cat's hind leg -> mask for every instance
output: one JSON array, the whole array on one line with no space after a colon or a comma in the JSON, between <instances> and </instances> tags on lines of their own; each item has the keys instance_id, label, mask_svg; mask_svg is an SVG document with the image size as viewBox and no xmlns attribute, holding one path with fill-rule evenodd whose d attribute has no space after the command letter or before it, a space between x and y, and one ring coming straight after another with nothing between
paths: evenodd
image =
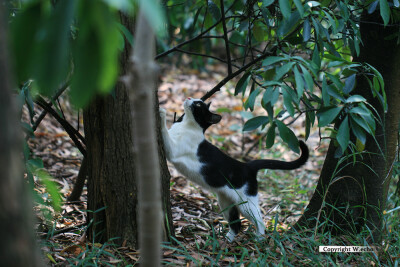
<instances>
[{"instance_id":1,"label":"cat's hind leg","mask_svg":"<svg viewBox=\"0 0 400 267\"><path fill-rule=\"evenodd\" d=\"M241 224L240 215L238 207L234 204L235 203L222 194L217 195L220 208L226 221L228 221L229 225L229 231L226 236L227 240L230 242L232 242L237 234L238 234L241 228Z\"/></svg>"},{"instance_id":2,"label":"cat's hind leg","mask_svg":"<svg viewBox=\"0 0 400 267\"><path fill-rule=\"evenodd\" d=\"M261 212L259 205L258 195L254 196L245 196L245 202L237 206L239 210L242 215L256 226L257 235L260 236L264 235L265 231L265 228Z\"/></svg>"}]
</instances>

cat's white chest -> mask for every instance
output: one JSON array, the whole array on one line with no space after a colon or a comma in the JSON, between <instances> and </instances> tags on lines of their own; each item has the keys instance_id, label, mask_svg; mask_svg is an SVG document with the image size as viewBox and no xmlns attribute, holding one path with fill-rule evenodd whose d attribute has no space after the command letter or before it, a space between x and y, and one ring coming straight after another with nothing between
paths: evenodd
<instances>
[{"instance_id":1,"label":"cat's white chest","mask_svg":"<svg viewBox=\"0 0 400 267\"><path fill-rule=\"evenodd\" d=\"M200 143L204 141L204 137L203 132L194 125L190 125L183 123L175 123L168 132L170 139L171 137L172 144L170 147L173 156L170 160L174 165L177 170L186 177L192 181L202 186L208 187L201 174L200 171L203 165L199 160L197 154L197 150Z\"/></svg>"}]
</instances>

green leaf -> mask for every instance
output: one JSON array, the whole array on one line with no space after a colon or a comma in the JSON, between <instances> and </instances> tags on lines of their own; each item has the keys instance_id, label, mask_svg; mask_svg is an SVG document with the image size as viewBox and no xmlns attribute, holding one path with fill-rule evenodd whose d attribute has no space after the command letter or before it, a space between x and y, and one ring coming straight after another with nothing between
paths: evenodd
<instances>
[{"instance_id":1,"label":"green leaf","mask_svg":"<svg viewBox=\"0 0 400 267\"><path fill-rule=\"evenodd\" d=\"M323 75L322 90L322 97L324 106L327 107L330 105L330 97L328 92L329 92L328 86L326 81L326 77L324 76Z\"/></svg>"},{"instance_id":2,"label":"green leaf","mask_svg":"<svg viewBox=\"0 0 400 267\"><path fill-rule=\"evenodd\" d=\"M257 97L260 92L260 88L255 88L257 89L253 90L246 102L245 105L246 110L248 108L252 111L254 110L254 106L256 97ZM256 83L253 83L253 87L254 85Z\"/></svg>"},{"instance_id":3,"label":"green leaf","mask_svg":"<svg viewBox=\"0 0 400 267\"><path fill-rule=\"evenodd\" d=\"M311 28L310 23L308 19L305 19L303 25L303 42L307 42L311 37Z\"/></svg>"},{"instance_id":4,"label":"green leaf","mask_svg":"<svg viewBox=\"0 0 400 267\"><path fill-rule=\"evenodd\" d=\"M221 18L221 12L219 8L213 1L209 0L208 1L208 9L211 14L212 14L213 18L217 21Z\"/></svg>"},{"instance_id":5,"label":"green leaf","mask_svg":"<svg viewBox=\"0 0 400 267\"><path fill-rule=\"evenodd\" d=\"M267 7L271 5L275 0L263 0L262 3L263 3L263 7Z\"/></svg>"},{"instance_id":6,"label":"green leaf","mask_svg":"<svg viewBox=\"0 0 400 267\"><path fill-rule=\"evenodd\" d=\"M276 125L274 121L269 128L267 132L266 141L266 148L271 148L273 146L276 134L275 131Z\"/></svg>"},{"instance_id":7,"label":"green leaf","mask_svg":"<svg viewBox=\"0 0 400 267\"><path fill-rule=\"evenodd\" d=\"M73 46L74 68L74 74L72 78L70 94L73 104L78 107L82 107L88 103L90 99L97 92L106 93L112 90L116 81L118 74L119 35L120 35L116 18L115 13L111 13L108 7L102 1L81 1L80 16L85 16L80 20L79 31Z\"/></svg>"},{"instance_id":8,"label":"green leaf","mask_svg":"<svg viewBox=\"0 0 400 267\"><path fill-rule=\"evenodd\" d=\"M300 15L298 11L294 11L296 12L291 13L290 18L287 20L283 20L280 24L277 31L277 35L281 38L283 38L290 34L299 24L301 19Z\"/></svg>"},{"instance_id":9,"label":"green leaf","mask_svg":"<svg viewBox=\"0 0 400 267\"><path fill-rule=\"evenodd\" d=\"M286 89L287 88L283 88L282 92L284 101L284 105L286 109L290 115L290 116L294 117L294 109L292 103L292 97L288 90L292 90L290 88Z\"/></svg>"},{"instance_id":10,"label":"green leaf","mask_svg":"<svg viewBox=\"0 0 400 267\"><path fill-rule=\"evenodd\" d=\"M243 127L243 131L250 131L256 129L262 125L264 125L268 123L269 122L269 118L266 116L257 116L247 121Z\"/></svg>"},{"instance_id":11,"label":"green leaf","mask_svg":"<svg viewBox=\"0 0 400 267\"><path fill-rule=\"evenodd\" d=\"M280 9L284 18L285 19L289 19L291 14L291 10L290 1L288 0L279 0L279 3Z\"/></svg>"},{"instance_id":12,"label":"green leaf","mask_svg":"<svg viewBox=\"0 0 400 267\"><path fill-rule=\"evenodd\" d=\"M390 19L390 9L387 0L379 0L380 4L380 14L384 22L385 27L388 23Z\"/></svg>"},{"instance_id":13,"label":"green leaf","mask_svg":"<svg viewBox=\"0 0 400 267\"><path fill-rule=\"evenodd\" d=\"M350 118L350 121L351 129L353 133L360 142L364 145L365 145L366 139L366 131L358 124L354 118L359 119L353 114L349 114ZM368 129L368 126L365 122L365 125Z\"/></svg>"},{"instance_id":14,"label":"green leaf","mask_svg":"<svg viewBox=\"0 0 400 267\"><path fill-rule=\"evenodd\" d=\"M250 72L247 72L241 77L236 85L235 89L235 93L233 94L238 95L240 93L244 92L246 89L250 79Z\"/></svg>"},{"instance_id":15,"label":"green leaf","mask_svg":"<svg viewBox=\"0 0 400 267\"><path fill-rule=\"evenodd\" d=\"M295 76L296 86L297 95L299 98L303 95L304 89L304 81L297 67L298 66L294 66L293 71Z\"/></svg>"},{"instance_id":16,"label":"green leaf","mask_svg":"<svg viewBox=\"0 0 400 267\"><path fill-rule=\"evenodd\" d=\"M317 46L315 46L312 57L312 62L314 63L318 70L320 69L321 65L321 59L319 53L319 51Z\"/></svg>"},{"instance_id":17,"label":"green leaf","mask_svg":"<svg viewBox=\"0 0 400 267\"><path fill-rule=\"evenodd\" d=\"M352 75L348 77L345 81L345 84L343 88L343 92L346 94L348 94L354 89L356 77L356 74L352 74Z\"/></svg>"},{"instance_id":18,"label":"green leaf","mask_svg":"<svg viewBox=\"0 0 400 267\"><path fill-rule=\"evenodd\" d=\"M35 1L28 4L16 14L15 18L11 20L10 28L11 28L10 34L12 46L14 54L14 60L18 82L23 82L33 77L31 71L35 63L33 59L34 51L36 47L36 37L41 27L44 10L41 6L41 1Z\"/></svg>"},{"instance_id":19,"label":"green leaf","mask_svg":"<svg viewBox=\"0 0 400 267\"><path fill-rule=\"evenodd\" d=\"M318 126L321 127L327 126L328 124L332 123L339 114L341 111L343 107L330 107L332 108L324 109L323 110L318 112L317 114L319 122Z\"/></svg>"},{"instance_id":20,"label":"green leaf","mask_svg":"<svg viewBox=\"0 0 400 267\"><path fill-rule=\"evenodd\" d=\"M343 151L345 151L349 143L350 137L350 131L348 119L348 116L346 116L344 120L341 123L338 130L336 138Z\"/></svg>"},{"instance_id":21,"label":"green leaf","mask_svg":"<svg viewBox=\"0 0 400 267\"><path fill-rule=\"evenodd\" d=\"M280 135L280 136L284 142L288 144L289 148L293 151L297 153L300 153L299 145L297 137L295 135L292 130L288 128L285 124L278 120L274 121L277 125Z\"/></svg>"},{"instance_id":22,"label":"green leaf","mask_svg":"<svg viewBox=\"0 0 400 267\"><path fill-rule=\"evenodd\" d=\"M285 58L281 57L269 56L271 57L268 57L264 60L262 65L264 66L268 66L281 61L285 60Z\"/></svg>"},{"instance_id":23,"label":"green leaf","mask_svg":"<svg viewBox=\"0 0 400 267\"><path fill-rule=\"evenodd\" d=\"M42 169L40 169L35 173L38 178L40 181L45 187L47 192L51 195L52 201L52 205L56 212L60 211L61 209L61 205L62 199L56 184L52 179L52 178L47 172Z\"/></svg>"},{"instance_id":24,"label":"green leaf","mask_svg":"<svg viewBox=\"0 0 400 267\"><path fill-rule=\"evenodd\" d=\"M372 14L376 9L379 1L377 0L375 1L374 1L369 5L368 10L368 14Z\"/></svg>"},{"instance_id":25,"label":"green leaf","mask_svg":"<svg viewBox=\"0 0 400 267\"><path fill-rule=\"evenodd\" d=\"M279 68L277 69L275 77L275 80L280 80L285 74L291 70L294 64L297 64L294 62L289 62L283 65Z\"/></svg>"},{"instance_id":26,"label":"green leaf","mask_svg":"<svg viewBox=\"0 0 400 267\"><path fill-rule=\"evenodd\" d=\"M301 17L303 17L304 13L304 8L302 4L302 1L300 0L294 0L295 5Z\"/></svg>"},{"instance_id":27,"label":"green leaf","mask_svg":"<svg viewBox=\"0 0 400 267\"><path fill-rule=\"evenodd\" d=\"M305 79L308 90L313 91L313 88L314 84L313 79L311 75L307 69L302 65L300 65L301 68Z\"/></svg>"},{"instance_id":28,"label":"green leaf","mask_svg":"<svg viewBox=\"0 0 400 267\"><path fill-rule=\"evenodd\" d=\"M359 95L355 95L351 96L345 100L345 103L349 103L362 102L366 102L366 99L363 97Z\"/></svg>"}]
</instances>

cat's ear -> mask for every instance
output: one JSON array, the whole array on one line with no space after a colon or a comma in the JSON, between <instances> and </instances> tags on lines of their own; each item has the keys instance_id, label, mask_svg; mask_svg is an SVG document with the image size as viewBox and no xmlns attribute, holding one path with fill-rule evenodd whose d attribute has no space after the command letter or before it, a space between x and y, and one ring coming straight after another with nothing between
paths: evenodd
<instances>
[{"instance_id":1,"label":"cat's ear","mask_svg":"<svg viewBox=\"0 0 400 267\"><path fill-rule=\"evenodd\" d=\"M208 122L212 124L216 124L216 123L220 122L220 121L222 118L223 117L217 114L211 113L209 119L209 121Z\"/></svg>"},{"instance_id":2,"label":"cat's ear","mask_svg":"<svg viewBox=\"0 0 400 267\"><path fill-rule=\"evenodd\" d=\"M208 110L209 109L212 102L210 101L207 105Z\"/></svg>"}]
</instances>

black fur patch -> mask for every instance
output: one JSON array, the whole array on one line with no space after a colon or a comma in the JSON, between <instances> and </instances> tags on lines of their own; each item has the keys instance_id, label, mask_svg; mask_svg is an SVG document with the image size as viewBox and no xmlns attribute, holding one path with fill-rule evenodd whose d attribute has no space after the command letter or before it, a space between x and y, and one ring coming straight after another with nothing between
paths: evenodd
<instances>
[{"instance_id":1,"label":"black fur patch","mask_svg":"<svg viewBox=\"0 0 400 267\"><path fill-rule=\"evenodd\" d=\"M235 234L238 234L241 228L241 222L238 209L235 205L235 207L232 207L229 211L229 224L230 228L234 231Z\"/></svg>"},{"instance_id":2,"label":"black fur patch","mask_svg":"<svg viewBox=\"0 0 400 267\"><path fill-rule=\"evenodd\" d=\"M251 196L255 196L257 193L257 171L255 171L242 162L236 160L228 156L221 151L206 140L205 140L198 146L197 154L200 162L204 163L204 164L200 171L207 183L212 187L218 188L226 185L232 188L238 189L242 187L246 184L248 184L248 189L246 193Z\"/></svg>"}]
</instances>

